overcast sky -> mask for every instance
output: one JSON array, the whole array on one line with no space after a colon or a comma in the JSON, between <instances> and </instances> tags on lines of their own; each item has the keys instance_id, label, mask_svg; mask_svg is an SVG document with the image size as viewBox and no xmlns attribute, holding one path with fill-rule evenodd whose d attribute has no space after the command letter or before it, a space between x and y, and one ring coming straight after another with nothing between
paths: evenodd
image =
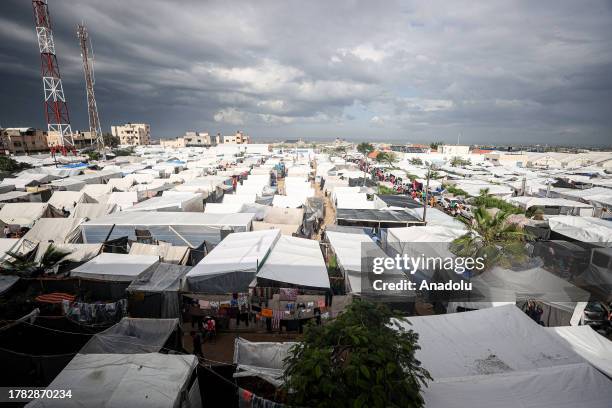
<instances>
[{"instance_id":1,"label":"overcast sky","mask_svg":"<svg viewBox=\"0 0 612 408\"><path fill-rule=\"evenodd\" d=\"M241 128L258 140L308 139L319 140L340 137L355 140L414 142L441 140L473 143L612 144L612 1L416 1L265 1L59 0L49 0L58 58L74 129L88 128L83 75L75 25L84 20L92 37L96 60L96 96L104 132L112 125L129 121L151 123L153 137L175 137L189 130L229 133ZM6 127L29 126L44 127L39 57L30 0L0 0L0 125Z\"/></svg>"}]
</instances>

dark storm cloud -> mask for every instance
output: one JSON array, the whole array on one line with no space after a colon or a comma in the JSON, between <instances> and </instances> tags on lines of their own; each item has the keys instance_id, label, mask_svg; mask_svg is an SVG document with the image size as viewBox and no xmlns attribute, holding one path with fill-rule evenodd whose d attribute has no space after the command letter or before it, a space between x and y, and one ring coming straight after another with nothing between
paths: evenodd
<instances>
[{"instance_id":1,"label":"dark storm cloud","mask_svg":"<svg viewBox=\"0 0 612 408\"><path fill-rule=\"evenodd\" d=\"M454 140L460 132L465 142L491 141L560 143L575 142L609 144L612 134L612 11L609 2L546 1L542 2L384 2L278 2L126 1L49 0L58 54L74 127L86 128L85 97L75 25L85 20L93 39L96 60L97 100L105 130L114 122L150 122L155 136L177 136L190 129L229 132L241 128L261 139L346 137L356 139L411 141L430 139ZM0 126L43 126L39 61L29 0L0 1Z\"/></svg>"}]
</instances>

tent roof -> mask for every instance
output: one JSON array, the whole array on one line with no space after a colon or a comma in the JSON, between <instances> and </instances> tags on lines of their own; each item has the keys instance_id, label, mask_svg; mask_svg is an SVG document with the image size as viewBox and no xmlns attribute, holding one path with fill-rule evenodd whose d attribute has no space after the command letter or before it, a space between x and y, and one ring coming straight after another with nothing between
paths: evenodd
<instances>
[{"instance_id":1,"label":"tent roof","mask_svg":"<svg viewBox=\"0 0 612 408\"><path fill-rule=\"evenodd\" d=\"M445 226L427 225L425 226L417 226L407 227L391 228L387 229L388 239L389 241L393 240L403 242L421 242L426 243L451 242L466 233L466 231L459 229L452 229Z\"/></svg>"},{"instance_id":2,"label":"tent roof","mask_svg":"<svg viewBox=\"0 0 612 408\"><path fill-rule=\"evenodd\" d=\"M149 211L147 212L121 212L115 213L86 222L85 225L110 225L141 226L174 225L217 226L221 227L226 226L245 226L250 224L254 215L250 213L222 214L214 214L183 212L165 212Z\"/></svg>"},{"instance_id":3,"label":"tent roof","mask_svg":"<svg viewBox=\"0 0 612 408\"><path fill-rule=\"evenodd\" d=\"M0 221L6 224L13 225L30 226L37 220L49 212L55 212L50 207L48 203L6 203L0 210Z\"/></svg>"},{"instance_id":4,"label":"tent roof","mask_svg":"<svg viewBox=\"0 0 612 408\"><path fill-rule=\"evenodd\" d=\"M416 201L409 196L405 195L376 195L390 207L415 208L423 208L422 204Z\"/></svg>"},{"instance_id":5,"label":"tent roof","mask_svg":"<svg viewBox=\"0 0 612 408\"><path fill-rule=\"evenodd\" d=\"M157 264L159 260L158 256L143 255L137 255L110 253L103 253L84 264L79 266L71 271L71 276L88 279L112 281L130 282L140 277L146 271Z\"/></svg>"},{"instance_id":6,"label":"tent roof","mask_svg":"<svg viewBox=\"0 0 612 408\"><path fill-rule=\"evenodd\" d=\"M301 286L320 288L330 288L329 280L327 270L321 250L317 241L307 239L285 236L281 236L276 243L269 256L257 274L257 278L267 279L273 281Z\"/></svg>"},{"instance_id":7,"label":"tent roof","mask_svg":"<svg viewBox=\"0 0 612 408\"><path fill-rule=\"evenodd\" d=\"M612 342L592 329L589 325L583 326L570 326L545 328L545 330L558 336L568 343L571 348L595 367L612 379Z\"/></svg>"},{"instance_id":8,"label":"tent roof","mask_svg":"<svg viewBox=\"0 0 612 408\"><path fill-rule=\"evenodd\" d=\"M103 354L107 353L122 354L151 353L160 351L172 333L179 327L179 323L178 319L164 319L132 318L124 317L121 321L107 329L94 335L82 348L78 353L85 354Z\"/></svg>"},{"instance_id":9,"label":"tent roof","mask_svg":"<svg viewBox=\"0 0 612 408\"><path fill-rule=\"evenodd\" d=\"M389 223L399 223L403 224L410 223L420 223L421 221L408 212L401 210L385 210L363 209L338 209L336 213L336 220L376 222Z\"/></svg>"},{"instance_id":10,"label":"tent roof","mask_svg":"<svg viewBox=\"0 0 612 408\"><path fill-rule=\"evenodd\" d=\"M300 227L300 224L284 224L270 223L262 221L253 221L253 231L268 230L280 230L283 235L291 236L299 231Z\"/></svg>"},{"instance_id":11,"label":"tent roof","mask_svg":"<svg viewBox=\"0 0 612 408\"><path fill-rule=\"evenodd\" d=\"M105 202L99 203L79 203L71 213L70 216L72 218L80 218L95 219L114 212L117 208L116 204L109 204Z\"/></svg>"},{"instance_id":12,"label":"tent roof","mask_svg":"<svg viewBox=\"0 0 612 408\"><path fill-rule=\"evenodd\" d=\"M35 261L40 261L48 247L48 246L52 245L59 250L69 252L69 254L62 258L61 261L76 262L85 262L97 256L101 252L103 244L77 244L71 243L67 244L42 242L38 245L35 257Z\"/></svg>"},{"instance_id":13,"label":"tent roof","mask_svg":"<svg viewBox=\"0 0 612 408\"><path fill-rule=\"evenodd\" d=\"M181 285L181 280L192 267L166 263L158 263L155 267L148 270L140 277L132 282L127 289L127 291L154 292L179 291Z\"/></svg>"},{"instance_id":14,"label":"tent roof","mask_svg":"<svg viewBox=\"0 0 612 408\"><path fill-rule=\"evenodd\" d=\"M196 280L200 277L210 275L215 275L240 271L249 271L255 273L258 267L267 257L271 249L280 237L280 230L261 230L263 231L240 232L230 234L222 241L205 257L187 273L188 280Z\"/></svg>"},{"instance_id":15,"label":"tent roof","mask_svg":"<svg viewBox=\"0 0 612 408\"><path fill-rule=\"evenodd\" d=\"M233 362L237 366L234 377L246 377L255 376L263 379L278 387L282 385L283 369L283 359L289 354L289 349L297 343L293 342L252 342L242 338L238 337L235 340Z\"/></svg>"},{"instance_id":16,"label":"tent roof","mask_svg":"<svg viewBox=\"0 0 612 408\"><path fill-rule=\"evenodd\" d=\"M587 407L592 408L607 408L612 400L612 388L608 379L587 363L564 366L549 367L525 371L510 372L502 374L445 379L440 381L436 379L422 391L426 407L462 408L469 407L519 408L526 407L553 408Z\"/></svg>"},{"instance_id":17,"label":"tent roof","mask_svg":"<svg viewBox=\"0 0 612 408\"><path fill-rule=\"evenodd\" d=\"M449 228L467 230L466 226L460 221L454 217L451 216L436 208L428 207L426 214L426 226L441 226ZM423 208L416 208L412 209L406 210L419 220L423 220Z\"/></svg>"},{"instance_id":18,"label":"tent roof","mask_svg":"<svg viewBox=\"0 0 612 408\"><path fill-rule=\"evenodd\" d=\"M57 400L36 400L28 404L29 408L48 407L81 407L85 406L134 407L142 406L153 407L178 407L181 395L187 386L188 381L198 363L194 355L174 355L153 353L143 354L77 354L47 388L52 389L71 389L73 398Z\"/></svg>"},{"instance_id":19,"label":"tent roof","mask_svg":"<svg viewBox=\"0 0 612 408\"><path fill-rule=\"evenodd\" d=\"M419 334L419 344L422 348L416 352L416 356L436 381L448 378L497 374L582 363L585 361L569 348L566 343L540 326L514 305L503 306L461 313L416 317L407 318L411 324L403 322L402 326Z\"/></svg>"},{"instance_id":20,"label":"tent roof","mask_svg":"<svg viewBox=\"0 0 612 408\"><path fill-rule=\"evenodd\" d=\"M133 255L151 255L158 256L162 262L165 262L173 264L184 264L187 259L188 254L191 249L187 246L175 246L165 242L161 242L157 245L136 242L131 244L129 253Z\"/></svg>"},{"instance_id":21,"label":"tent roof","mask_svg":"<svg viewBox=\"0 0 612 408\"><path fill-rule=\"evenodd\" d=\"M597 243L606 246L612 246L612 221L591 217L565 216L551 217L548 221L551 230L567 237L583 242Z\"/></svg>"}]
</instances>

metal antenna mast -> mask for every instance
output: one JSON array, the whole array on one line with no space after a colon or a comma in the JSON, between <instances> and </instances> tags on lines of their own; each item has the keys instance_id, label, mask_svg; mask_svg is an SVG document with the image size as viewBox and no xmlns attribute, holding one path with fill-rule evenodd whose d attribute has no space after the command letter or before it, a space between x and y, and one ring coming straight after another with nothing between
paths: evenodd
<instances>
[{"instance_id":1,"label":"metal antenna mast","mask_svg":"<svg viewBox=\"0 0 612 408\"><path fill-rule=\"evenodd\" d=\"M77 36L79 39L81 50L81 54L83 61L83 67L86 85L87 101L90 134L95 137L98 151L102 153L104 152L104 142L95 97L94 88L95 80L93 63L94 65L93 50L87 29L84 23L77 25ZM90 49L91 51L91 60L90 57Z\"/></svg>"},{"instance_id":2,"label":"metal antenna mast","mask_svg":"<svg viewBox=\"0 0 612 408\"><path fill-rule=\"evenodd\" d=\"M47 0L32 0L36 31L41 59L41 69L44 92L44 98L45 114L48 132L58 132L61 149L63 154L68 150L74 150L74 143L68 110L62 84L59 68L55 51L55 47L48 8Z\"/></svg>"}]
</instances>

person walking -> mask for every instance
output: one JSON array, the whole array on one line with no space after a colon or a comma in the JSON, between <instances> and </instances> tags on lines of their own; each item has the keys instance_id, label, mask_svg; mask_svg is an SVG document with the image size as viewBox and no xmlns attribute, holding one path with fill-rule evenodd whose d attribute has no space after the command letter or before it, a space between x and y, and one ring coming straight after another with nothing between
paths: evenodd
<instances>
[{"instance_id":1,"label":"person walking","mask_svg":"<svg viewBox=\"0 0 612 408\"><path fill-rule=\"evenodd\" d=\"M202 348L202 337L200 332L192 331L191 330L191 334L193 343L193 352L196 356L200 357L203 357Z\"/></svg>"}]
</instances>

